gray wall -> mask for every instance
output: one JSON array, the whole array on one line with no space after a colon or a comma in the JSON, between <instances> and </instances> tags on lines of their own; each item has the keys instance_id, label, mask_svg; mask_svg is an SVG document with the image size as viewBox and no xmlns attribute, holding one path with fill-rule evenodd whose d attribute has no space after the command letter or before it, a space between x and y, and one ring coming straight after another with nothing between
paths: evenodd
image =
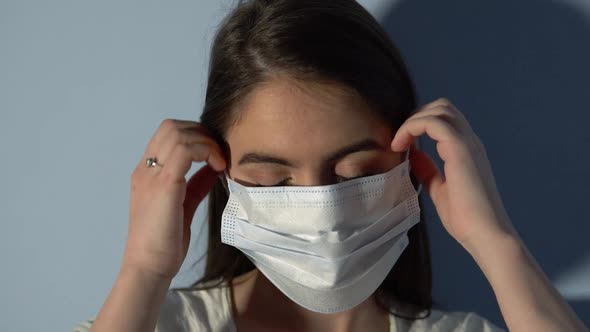
<instances>
[{"instance_id":1,"label":"gray wall","mask_svg":"<svg viewBox=\"0 0 590 332\"><path fill-rule=\"evenodd\" d=\"M210 39L220 19L229 7L216 0L198 1L80 1L74 0L42 1L0 0L0 124L2 165L0 175L0 261L2 265L0 276L0 331L69 331L75 323L93 316L99 309L110 289L117 274L126 238L130 175L141 157L149 139L164 118L198 119L204 96Z\"/></svg>"},{"instance_id":2,"label":"gray wall","mask_svg":"<svg viewBox=\"0 0 590 332\"><path fill-rule=\"evenodd\" d=\"M126 237L130 176L153 132L164 118L198 119L203 100L210 41L216 25L229 8L230 0L168 1L38 1L0 0L0 151L3 158L0 175L0 260L3 264L0 276L0 331L65 331L78 321L92 317L98 311L116 277ZM487 145L508 210L531 249L548 273L575 301L576 308L588 318L589 249L582 236L588 233L588 213L583 207L588 194L587 161L582 144L589 141L583 127L589 116L584 113L588 54L588 16L565 5L524 3L518 7L503 1L471 8L461 1L448 8L418 0L400 3L378 0L360 1L379 17L401 47L416 78L423 102L442 95L450 97L466 112ZM452 308L477 311L499 321L492 293L475 265L431 217L436 277L435 291L438 301ZM184 285L195 279L203 265L195 264L205 243L204 237L194 236L190 255L173 285ZM201 231L203 214L200 210L193 226L194 235Z\"/></svg>"}]
</instances>

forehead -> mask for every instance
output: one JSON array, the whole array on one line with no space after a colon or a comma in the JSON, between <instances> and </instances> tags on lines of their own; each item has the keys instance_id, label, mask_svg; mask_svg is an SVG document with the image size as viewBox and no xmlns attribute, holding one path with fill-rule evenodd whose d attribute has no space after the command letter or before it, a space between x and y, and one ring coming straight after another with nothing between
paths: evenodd
<instances>
[{"instance_id":1,"label":"forehead","mask_svg":"<svg viewBox=\"0 0 590 332\"><path fill-rule=\"evenodd\" d=\"M254 90L239 107L237 121L227 130L226 139L232 151L256 148L254 149L280 153L288 152L302 155L321 152L361 139L389 135L389 127L369 106L357 93L340 85L320 82L305 82L282 78L272 80Z\"/></svg>"}]
</instances>

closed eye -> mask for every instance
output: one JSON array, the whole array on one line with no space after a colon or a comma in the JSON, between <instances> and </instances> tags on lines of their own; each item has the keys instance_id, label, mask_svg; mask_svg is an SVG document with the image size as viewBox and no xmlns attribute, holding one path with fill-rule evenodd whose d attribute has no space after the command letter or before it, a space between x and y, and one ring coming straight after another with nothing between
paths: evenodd
<instances>
[{"instance_id":1,"label":"closed eye","mask_svg":"<svg viewBox=\"0 0 590 332\"><path fill-rule=\"evenodd\" d=\"M270 185L265 185L258 183L255 184L255 187L269 187L284 186L288 186L292 184L288 183L291 181L291 178L286 178L280 182ZM357 176L351 177L347 177L336 175L335 174L336 183L339 183L351 180L368 176L373 175L371 174L362 174Z\"/></svg>"},{"instance_id":2,"label":"closed eye","mask_svg":"<svg viewBox=\"0 0 590 332\"><path fill-rule=\"evenodd\" d=\"M336 175L337 184L338 183L339 183L355 179L367 176L369 176L369 174L364 174L360 175L352 177L345 177Z\"/></svg>"},{"instance_id":3,"label":"closed eye","mask_svg":"<svg viewBox=\"0 0 590 332\"><path fill-rule=\"evenodd\" d=\"M292 178L287 178L278 183L271 185L265 185L258 183L255 184L255 187L271 187L282 186L286 186L290 185L288 183L291 179Z\"/></svg>"}]
</instances>

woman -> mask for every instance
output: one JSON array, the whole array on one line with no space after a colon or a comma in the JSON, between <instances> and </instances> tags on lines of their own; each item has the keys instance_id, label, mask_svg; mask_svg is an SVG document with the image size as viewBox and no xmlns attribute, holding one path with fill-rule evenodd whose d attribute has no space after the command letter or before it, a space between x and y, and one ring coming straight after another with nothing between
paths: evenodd
<instances>
[{"instance_id":1,"label":"woman","mask_svg":"<svg viewBox=\"0 0 590 332\"><path fill-rule=\"evenodd\" d=\"M420 221L420 204L413 184L421 184L429 194L447 231L471 254L491 284L510 331L583 331L587 330L548 281L522 243L502 205L483 146L464 117L447 99L439 99L417 109L414 87L399 53L375 20L353 0L254 0L241 3L224 21L213 43L205 107L200 122L165 119L147 146L143 159L133 171L128 239L118 279L96 319L78 328L94 331L326 331L494 331L499 329L474 313L445 312L432 308L430 256L425 223ZM209 243L205 275L191 288L171 291L167 289L185 258L190 238L190 226L196 207L209 194ZM424 134L437 142L437 151L444 164L444 176L429 157L412 143ZM185 176L194 160L208 163L186 182Z\"/></svg>"}]
</instances>

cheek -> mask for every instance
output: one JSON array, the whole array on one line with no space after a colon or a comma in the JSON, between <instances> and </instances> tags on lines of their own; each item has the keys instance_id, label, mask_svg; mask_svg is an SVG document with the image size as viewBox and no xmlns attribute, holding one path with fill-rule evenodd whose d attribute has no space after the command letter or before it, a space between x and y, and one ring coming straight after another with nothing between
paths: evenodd
<instances>
[{"instance_id":1,"label":"cheek","mask_svg":"<svg viewBox=\"0 0 590 332\"><path fill-rule=\"evenodd\" d=\"M335 170L336 174L345 177L353 177L373 175L387 172L388 171L398 165L403 161L403 154L398 153L391 151L386 152L382 152L377 155L359 157L350 159L337 164Z\"/></svg>"},{"instance_id":2,"label":"cheek","mask_svg":"<svg viewBox=\"0 0 590 332\"><path fill-rule=\"evenodd\" d=\"M401 153L390 151L385 154L383 163L387 169L388 170L398 165L403 162L405 157L405 153Z\"/></svg>"},{"instance_id":3,"label":"cheek","mask_svg":"<svg viewBox=\"0 0 590 332\"><path fill-rule=\"evenodd\" d=\"M401 163L404 159L404 154L391 151L383 153L380 157L374 164L375 169L373 171L374 174L380 173L384 173L390 170Z\"/></svg>"}]
</instances>

